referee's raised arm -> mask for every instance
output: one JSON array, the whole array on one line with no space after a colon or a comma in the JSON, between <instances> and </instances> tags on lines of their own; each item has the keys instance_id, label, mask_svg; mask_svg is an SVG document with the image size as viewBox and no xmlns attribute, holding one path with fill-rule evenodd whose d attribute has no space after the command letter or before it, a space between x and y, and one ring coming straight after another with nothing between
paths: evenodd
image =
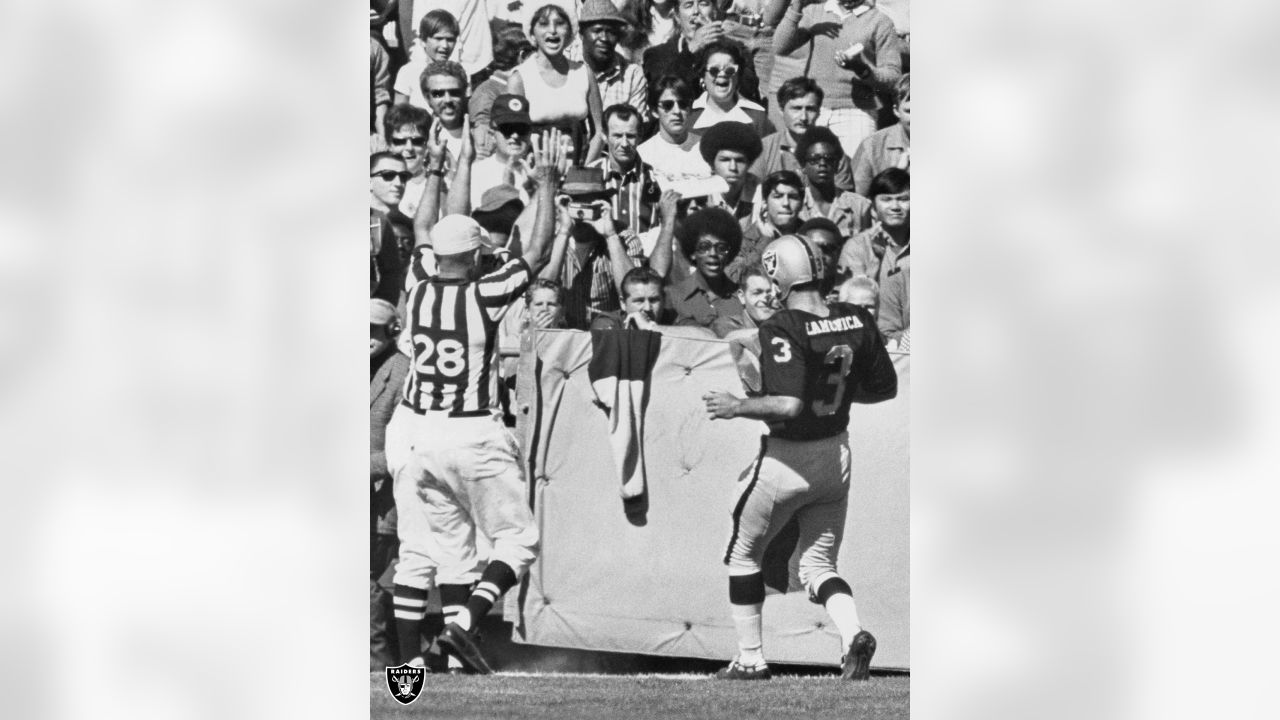
<instances>
[{"instance_id":1,"label":"referee's raised arm","mask_svg":"<svg viewBox=\"0 0 1280 720\"><path fill-rule=\"evenodd\" d=\"M548 261L548 251L554 230L556 216L555 199L566 155L560 132L553 128L544 135L532 135L531 141L534 166L531 174L537 184L536 199L537 206L534 225L529 243L525 247L523 258L530 268L532 274L536 276Z\"/></svg>"}]
</instances>

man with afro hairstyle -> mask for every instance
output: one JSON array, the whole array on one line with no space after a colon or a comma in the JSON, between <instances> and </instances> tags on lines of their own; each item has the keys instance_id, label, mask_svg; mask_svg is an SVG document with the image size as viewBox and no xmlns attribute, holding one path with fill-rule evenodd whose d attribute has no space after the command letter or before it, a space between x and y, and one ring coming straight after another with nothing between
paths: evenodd
<instances>
[{"instance_id":1,"label":"man with afro hairstyle","mask_svg":"<svg viewBox=\"0 0 1280 720\"><path fill-rule=\"evenodd\" d=\"M706 208L690 215L675 229L675 237L685 257L690 258L695 270L689 277L667 289L667 306L675 312L675 325L695 325L707 328L719 317L740 315L744 309L737 295L738 285L725 274L727 267L741 249L742 232L738 221L723 208Z\"/></svg>"}]
</instances>

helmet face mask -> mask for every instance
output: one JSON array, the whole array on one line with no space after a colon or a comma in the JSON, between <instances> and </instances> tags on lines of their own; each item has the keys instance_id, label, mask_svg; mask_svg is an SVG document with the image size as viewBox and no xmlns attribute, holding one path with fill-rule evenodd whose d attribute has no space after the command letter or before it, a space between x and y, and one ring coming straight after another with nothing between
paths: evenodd
<instances>
[{"instance_id":1,"label":"helmet face mask","mask_svg":"<svg viewBox=\"0 0 1280 720\"><path fill-rule=\"evenodd\" d=\"M773 241L767 246L762 254L761 261L766 274L770 278L779 301L784 301L794 286L817 281L823 277L824 259L823 253L805 239L795 235L787 235Z\"/></svg>"}]
</instances>

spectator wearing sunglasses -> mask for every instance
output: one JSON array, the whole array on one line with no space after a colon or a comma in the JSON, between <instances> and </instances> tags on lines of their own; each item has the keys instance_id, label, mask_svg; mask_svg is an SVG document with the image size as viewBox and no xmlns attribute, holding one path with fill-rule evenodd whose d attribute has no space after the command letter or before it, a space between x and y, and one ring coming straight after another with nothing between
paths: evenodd
<instances>
[{"instance_id":1,"label":"spectator wearing sunglasses","mask_svg":"<svg viewBox=\"0 0 1280 720\"><path fill-rule=\"evenodd\" d=\"M709 329L719 317L739 317L745 309L738 297L739 286L727 276L726 269L736 256L741 246L742 231L736 218L722 208L708 208L691 214L675 228L675 236L685 256L693 260L694 271L689 277L667 289L667 306L674 310L676 325L695 325Z\"/></svg>"},{"instance_id":2,"label":"spectator wearing sunglasses","mask_svg":"<svg viewBox=\"0 0 1280 720\"><path fill-rule=\"evenodd\" d=\"M398 206L403 196L405 185L412 176L401 156L393 152L383 151L370 155L370 243L371 265L371 297L383 299L394 305L398 304L412 246L412 225L410 219L400 212Z\"/></svg>"},{"instance_id":3,"label":"spectator wearing sunglasses","mask_svg":"<svg viewBox=\"0 0 1280 720\"><path fill-rule=\"evenodd\" d=\"M744 54L737 44L727 41L718 41L705 48L699 74L705 92L694 101L690 120L693 131L699 133L712 126L724 121L744 123L751 125L759 138L773 133L775 129L763 106L743 96L740 92L740 84L743 71L747 67Z\"/></svg>"},{"instance_id":4,"label":"spectator wearing sunglasses","mask_svg":"<svg viewBox=\"0 0 1280 720\"><path fill-rule=\"evenodd\" d=\"M791 78L781 85L776 95L784 128L762 139L762 153L751 168L751 172L762 179L782 169L802 173L802 165L795 155L795 149L801 136L810 128L815 126L823 105L825 94L821 86L811 78L801 76ZM846 190L855 190L851 159L846 155L841 158L835 181L838 188Z\"/></svg>"},{"instance_id":5,"label":"spectator wearing sunglasses","mask_svg":"<svg viewBox=\"0 0 1280 720\"><path fill-rule=\"evenodd\" d=\"M690 131L689 118L694 94L688 83L680 77L664 76L651 88L652 113L658 124L658 132L652 137L639 145L637 149L642 160L651 167L655 178L664 188L671 182L690 179L711 177L711 167L703 160L699 149L700 137Z\"/></svg>"},{"instance_id":6,"label":"spectator wearing sunglasses","mask_svg":"<svg viewBox=\"0 0 1280 720\"><path fill-rule=\"evenodd\" d=\"M409 104L394 105L386 116L386 142L388 150L401 156L404 160L408 171L412 177L405 186L402 198L398 206L400 211L410 218L413 216L425 185L425 164L427 139L432 117L426 110Z\"/></svg>"},{"instance_id":7,"label":"spectator wearing sunglasses","mask_svg":"<svg viewBox=\"0 0 1280 720\"><path fill-rule=\"evenodd\" d=\"M677 31L664 43L650 47L645 53L643 63L645 75L651 88L662 76L669 75L686 78L701 77L702 55L708 46L721 40L739 48L739 57L745 57L741 47L727 36L726 29L721 21L722 13L714 0L674 0L676 6L674 15ZM739 90L743 96L753 101L760 102L759 82L753 67L748 65L742 68L739 80Z\"/></svg>"},{"instance_id":8,"label":"spectator wearing sunglasses","mask_svg":"<svg viewBox=\"0 0 1280 720\"><path fill-rule=\"evenodd\" d=\"M517 189L520 201L526 208L530 203L530 175L527 160L532 148L530 142L531 121L528 110L529 104L525 98L517 95L504 94L497 97L491 107L489 133L494 150L493 154L472 164L471 172L471 208L481 208L484 194L489 190L498 186L512 186Z\"/></svg>"},{"instance_id":9,"label":"spectator wearing sunglasses","mask_svg":"<svg viewBox=\"0 0 1280 720\"><path fill-rule=\"evenodd\" d=\"M836 186L835 178L844 152L840 142L832 130L820 126L811 128L802 135L796 146L796 156L802 164L804 176L807 184L801 218L807 220L820 217L830 219L839 229L842 237L849 238L871 225L872 203L867 198Z\"/></svg>"},{"instance_id":10,"label":"spectator wearing sunglasses","mask_svg":"<svg viewBox=\"0 0 1280 720\"><path fill-rule=\"evenodd\" d=\"M435 9L422 15L417 28L418 32L409 63L402 67L397 74L394 87L396 104L406 103L425 109L430 107L422 87L423 73L432 62L446 62L452 60L460 32L460 26L455 16L445 10Z\"/></svg>"},{"instance_id":11,"label":"spectator wearing sunglasses","mask_svg":"<svg viewBox=\"0 0 1280 720\"><path fill-rule=\"evenodd\" d=\"M454 62L432 62L424 71L421 85L432 115L440 127L447 152L446 165L450 174L455 167L461 149L463 134L466 128L467 107L467 76L462 66ZM487 143L488 137L475 137L473 132L473 142L479 147Z\"/></svg>"}]
</instances>

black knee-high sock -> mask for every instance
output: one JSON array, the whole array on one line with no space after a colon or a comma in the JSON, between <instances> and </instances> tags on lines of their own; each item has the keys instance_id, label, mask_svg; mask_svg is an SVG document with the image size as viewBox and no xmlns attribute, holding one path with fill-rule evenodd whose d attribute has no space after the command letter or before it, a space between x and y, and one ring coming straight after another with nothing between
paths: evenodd
<instances>
[{"instance_id":1,"label":"black knee-high sock","mask_svg":"<svg viewBox=\"0 0 1280 720\"><path fill-rule=\"evenodd\" d=\"M393 602L395 621L401 663L407 662L413 658L422 655L422 626L427 610L428 590L420 589L397 584L394 589Z\"/></svg>"},{"instance_id":2,"label":"black knee-high sock","mask_svg":"<svg viewBox=\"0 0 1280 720\"><path fill-rule=\"evenodd\" d=\"M439 586L443 615L443 621L446 625L457 620L459 615L465 608L471 589L470 585L464 584L449 584L443 583ZM447 663L449 667L462 667L462 662L452 655L448 655Z\"/></svg>"},{"instance_id":3,"label":"black knee-high sock","mask_svg":"<svg viewBox=\"0 0 1280 720\"><path fill-rule=\"evenodd\" d=\"M490 611L496 600L517 583L517 578L512 568L502 561L492 561L488 565L476 587L467 601L467 609L472 620L473 626L477 626L483 617Z\"/></svg>"}]
</instances>

